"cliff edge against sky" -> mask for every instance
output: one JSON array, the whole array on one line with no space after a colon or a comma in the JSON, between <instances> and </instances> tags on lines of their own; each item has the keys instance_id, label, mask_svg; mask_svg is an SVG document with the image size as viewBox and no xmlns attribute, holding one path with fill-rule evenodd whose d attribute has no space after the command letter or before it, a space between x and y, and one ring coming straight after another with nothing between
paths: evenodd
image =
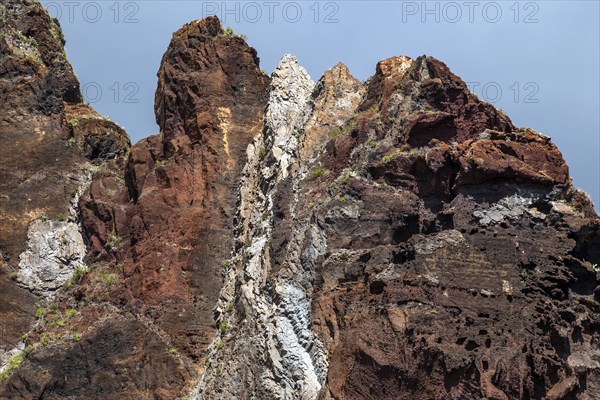
<instances>
[{"instance_id":1,"label":"cliff edge against sky","mask_svg":"<svg viewBox=\"0 0 600 400\"><path fill-rule=\"evenodd\" d=\"M132 145L125 131L83 103L79 84L65 56L60 28L39 3L29 0L7 0L0 5L0 399L474 399L600 399L599 296L600 222L589 199L572 185L566 163L551 139L530 129L515 127L507 115L470 93L464 81L433 57L394 57L377 63L375 74L362 84L340 63L315 82L293 56L285 54L270 77L260 70L258 54L239 36L225 32L216 16L192 22L175 32L159 67L154 109L161 132Z\"/></svg>"}]
</instances>

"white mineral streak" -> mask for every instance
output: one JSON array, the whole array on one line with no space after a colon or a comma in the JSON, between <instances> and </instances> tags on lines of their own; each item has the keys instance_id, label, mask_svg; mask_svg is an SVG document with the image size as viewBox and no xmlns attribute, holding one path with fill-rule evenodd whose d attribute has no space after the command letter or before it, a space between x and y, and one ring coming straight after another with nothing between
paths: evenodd
<instances>
[{"instance_id":1,"label":"white mineral streak","mask_svg":"<svg viewBox=\"0 0 600 400\"><path fill-rule=\"evenodd\" d=\"M17 273L16 282L41 297L42 301L48 301L52 299L56 291L70 279L76 267L82 265L86 249L79 222L78 202L80 197L89 186L91 182L91 171L76 177L69 177L79 182L79 186L71 201L68 213L65 217L65 221L58 221L37 219L31 223L28 229L28 237L26 250L20 254L19 269ZM0 352L0 373L7 368L9 359L24 350L26 344L22 340L13 348L5 352Z\"/></svg>"},{"instance_id":2,"label":"white mineral streak","mask_svg":"<svg viewBox=\"0 0 600 400\"><path fill-rule=\"evenodd\" d=\"M56 291L70 279L76 267L82 265L86 250L79 222L77 206L79 198L89 185L92 176L88 173L77 178L80 182L78 190L73 197L68 214L65 214L65 220L63 221L37 219L29 225L27 236L28 237L26 250L20 254L19 268L16 280L18 284L39 295L44 299L51 299Z\"/></svg>"},{"instance_id":3,"label":"white mineral streak","mask_svg":"<svg viewBox=\"0 0 600 400\"><path fill-rule=\"evenodd\" d=\"M4 352L0 351L0 374L6 370L8 366L9 362L8 361L13 357L17 355L22 352L25 348L25 346L24 342L18 342L17 345L10 350Z\"/></svg>"},{"instance_id":4,"label":"white mineral streak","mask_svg":"<svg viewBox=\"0 0 600 400\"><path fill-rule=\"evenodd\" d=\"M508 196L501 199L497 202L492 204L488 209L480 211L476 211L472 214L477 218L478 218L481 225L491 225L501 223L505 218L510 219L518 218L519 217L526 212L528 212L534 216L545 218L544 215L532 209L532 205L543 197L541 194L533 192L529 193L525 192Z\"/></svg>"},{"instance_id":5,"label":"white mineral streak","mask_svg":"<svg viewBox=\"0 0 600 400\"><path fill-rule=\"evenodd\" d=\"M287 177L291 177L293 198L290 207L291 220L296 219L297 185L306 172L297 166L299 143L311 111L310 97L315 83L292 55L285 55L273 73L263 131L247 149L248 158L241 185L236 234L238 243L230 262L219 302L221 337L215 341L206 364L207 368L193 396L197 399L227 399L238 398L261 399L316 399L326 376L327 363L323 347L311 330L312 265L301 265L300 256L311 264L326 245L317 228L307 223L292 224L295 228L287 245L287 258L277 273L270 275L272 267L268 244L273 230L273 194L278 183ZM306 247L307 230L310 230L311 243ZM228 304L235 304L233 312L227 313Z\"/></svg>"}]
</instances>

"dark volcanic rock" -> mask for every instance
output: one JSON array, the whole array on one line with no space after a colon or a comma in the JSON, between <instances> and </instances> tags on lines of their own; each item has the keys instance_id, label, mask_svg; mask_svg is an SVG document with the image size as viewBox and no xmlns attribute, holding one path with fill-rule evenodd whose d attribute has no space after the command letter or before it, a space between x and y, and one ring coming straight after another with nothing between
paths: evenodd
<instances>
[{"instance_id":1,"label":"dark volcanic rock","mask_svg":"<svg viewBox=\"0 0 600 400\"><path fill-rule=\"evenodd\" d=\"M157 333L151 331L140 321L130 316L123 317L115 314L95 326L90 326L91 333L82 335L81 340L74 344L52 344L30 353L26 360L8 383L0 388L0 399L30 399L34 398L55 399L75 398L82 399L98 398L115 400L126 399L174 399L192 375L175 355L169 353L169 349Z\"/></svg>"},{"instance_id":2,"label":"dark volcanic rock","mask_svg":"<svg viewBox=\"0 0 600 400\"><path fill-rule=\"evenodd\" d=\"M568 168L551 140L530 130L515 129L507 118L469 94L463 83L436 60L420 58L404 68L394 59L380 63L376 76L368 82L362 113L349 123L348 134L333 138L319 162L335 173L305 186L306 195L299 197L311 202L326 184L328 194L313 215L326 233L327 247L316 269L313 322L329 352L329 371L323 398L348 399L488 399L595 398L600 392L597 353L598 328L596 287L598 256L594 253L579 254L576 249L588 249L599 223L596 215L582 212L587 207L568 202L577 193L568 183ZM426 114L414 104L430 106ZM584 224L585 238L576 236ZM384 68L393 63L392 74ZM427 80L420 82L424 69Z\"/></svg>"},{"instance_id":3,"label":"dark volcanic rock","mask_svg":"<svg viewBox=\"0 0 600 400\"><path fill-rule=\"evenodd\" d=\"M19 257L26 248L28 226L38 218L55 220L78 217L70 214L71 201L87 184L90 166L84 157L83 140L79 132L73 132L71 127L82 113L87 114L90 121L97 121L101 118L90 108L82 104L79 84L64 54L62 34L57 22L51 19L38 1L8 1L0 3L0 142L0 252L0 291L2 295L0 313L1 332L0 337L0 354L14 346L33 323L36 298L24 288L17 286L15 279L22 271ZM102 126L94 130L97 141L117 130L122 152L127 152L127 134L111 122L101 121Z\"/></svg>"},{"instance_id":4,"label":"dark volcanic rock","mask_svg":"<svg viewBox=\"0 0 600 400\"><path fill-rule=\"evenodd\" d=\"M158 70L155 112L161 132L132 146L124 130L81 103L77 80L63 54L60 28L35 1L4 1L0 7L0 263L0 399L235 399L580 399L600 398L599 300L600 222L588 197L572 186L565 160L548 137L514 125L506 115L470 93L465 83L440 61L430 57L394 57L378 63L375 75L362 85L339 63L315 84L293 56L285 55L270 79L260 71L257 53L239 36L224 31L215 16L187 24L175 33ZM9 356L16 368L5 369Z\"/></svg>"},{"instance_id":5,"label":"dark volcanic rock","mask_svg":"<svg viewBox=\"0 0 600 400\"><path fill-rule=\"evenodd\" d=\"M180 352L196 363L200 361L215 332L213 325L213 311L221 284L222 261L228 259L233 241L232 225L239 181L248 143L261 130L268 78L260 71L256 54L241 38L224 34L217 19L210 18L186 25L175 33L160 67L156 106L157 119L161 127L161 134L141 141L132 148L126 165L100 171L95 175L89 193L82 198L83 225L90 243L88 262L102 261L122 266L123 278L110 296L115 303L124 305L136 314L149 316L172 340ZM122 241L117 248L109 246L116 236Z\"/></svg>"},{"instance_id":6,"label":"dark volcanic rock","mask_svg":"<svg viewBox=\"0 0 600 400\"><path fill-rule=\"evenodd\" d=\"M126 156L130 149L131 145L130 139L124 130L117 125L105 119L100 119L96 117L82 117L75 119L70 119L72 134L78 145L83 151L84 156L95 164L98 165L113 159Z\"/></svg>"}]
</instances>

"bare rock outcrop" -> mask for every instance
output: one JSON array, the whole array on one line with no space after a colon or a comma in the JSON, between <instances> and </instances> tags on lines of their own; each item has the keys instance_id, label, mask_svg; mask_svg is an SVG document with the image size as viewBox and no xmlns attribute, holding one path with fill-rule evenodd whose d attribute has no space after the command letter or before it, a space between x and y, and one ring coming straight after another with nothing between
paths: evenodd
<instances>
[{"instance_id":1,"label":"bare rock outcrop","mask_svg":"<svg viewBox=\"0 0 600 400\"><path fill-rule=\"evenodd\" d=\"M59 27L36 1L10 0L0 6L0 139L0 238L0 399L177 399L437 399L600 399L599 297L600 221L589 198L573 187L565 160L550 138L516 125L501 111L477 98L445 64L431 57L394 57L377 63L374 76L362 84L340 63L315 83L293 55L285 55L270 78L261 72L256 51L212 17L188 23L175 33L159 67L154 108L161 132L131 146L124 130L82 104L77 81L64 55Z\"/></svg>"},{"instance_id":2,"label":"bare rock outcrop","mask_svg":"<svg viewBox=\"0 0 600 400\"><path fill-rule=\"evenodd\" d=\"M69 279L80 256L86 252L78 222L77 199L89 183L89 173L95 166L89 163L85 153L82 136L86 129L74 129L81 114L103 126L95 130L96 140L86 147L92 152L112 137L118 138L119 145L112 146L119 155L127 153L129 145L127 134L114 123L103 120L94 110L83 104L78 82L64 52L64 40L59 26L38 2L29 0L7 0L0 3L0 141L0 254L0 292L2 296L0 303L0 355L22 346L22 336L30 330L35 321L36 303L42 301Z\"/></svg>"},{"instance_id":3,"label":"bare rock outcrop","mask_svg":"<svg viewBox=\"0 0 600 400\"><path fill-rule=\"evenodd\" d=\"M175 33L158 72L159 83L156 95L156 114L162 133L143 140L123 153L119 128L105 127L106 121L97 121L75 106L68 110L78 115L77 121L70 126L88 161L96 165L89 187L79 201L79 215L87 249L83 268L64 286L57 299L37 322L38 329L25 340L35 348L27 358L33 360L11 376L0 396L26 392L18 382L26 382L35 397L52 387L60 386L59 394L66 397L115 399L159 397L169 399L177 397L196 381L203 368L206 349L216 334L213 311L221 287L223 263L228 257L233 243L233 222L239 184L246 158L246 147L263 126L263 112L269 79L259 68L256 52L239 37L225 34L216 17L189 23ZM81 364L89 365L86 374L75 374L65 381L60 371L80 369ZM104 379L112 380L102 388L89 384ZM77 329L66 316L74 313L76 309ZM98 351L108 353L107 359L95 360ZM110 349L111 334L120 344ZM56 362L49 363L50 351L55 351ZM48 369L50 374L39 376L39 369ZM99 129L102 133L102 144L97 146Z\"/></svg>"}]
</instances>

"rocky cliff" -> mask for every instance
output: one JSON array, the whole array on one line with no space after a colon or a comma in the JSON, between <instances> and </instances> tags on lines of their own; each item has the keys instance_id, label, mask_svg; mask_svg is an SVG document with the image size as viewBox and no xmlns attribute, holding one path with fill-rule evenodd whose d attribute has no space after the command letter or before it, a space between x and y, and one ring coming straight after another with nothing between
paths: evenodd
<instances>
[{"instance_id":1,"label":"rocky cliff","mask_svg":"<svg viewBox=\"0 0 600 400\"><path fill-rule=\"evenodd\" d=\"M175 33L159 67L155 109L161 132L131 146L125 131L82 103L77 81L62 49L64 44L58 24L35 1L11 0L0 4L0 177L0 341L0 399L594 399L600 397L599 299L600 222L588 198L572 186L565 161L550 139L527 128L517 128L505 114L470 93L464 82L434 57L395 57L378 62L375 74L362 84L340 63L314 82L295 57L285 54L270 77L261 72L256 52L239 36L225 32L214 16L187 24Z\"/></svg>"}]
</instances>

